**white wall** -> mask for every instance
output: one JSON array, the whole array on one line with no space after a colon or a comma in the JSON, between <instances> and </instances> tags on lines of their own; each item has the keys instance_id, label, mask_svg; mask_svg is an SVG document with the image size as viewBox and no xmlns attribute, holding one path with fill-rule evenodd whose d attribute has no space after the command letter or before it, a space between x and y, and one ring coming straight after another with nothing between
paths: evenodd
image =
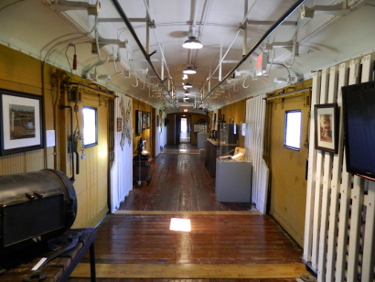
<instances>
[{"instance_id":1,"label":"white wall","mask_svg":"<svg viewBox=\"0 0 375 282\"><path fill-rule=\"evenodd\" d=\"M111 182L110 192L111 208L110 212L115 212L133 187L132 170L133 170L132 161L133 154L132 149L133 148L132 141L132 118L133 114L132 103L132 99L120 93L117 93L118 97L115 101L115 112L114 116L115 120L115 136L114 161L110 172ZM117 132L117 118L122 118L122 131Z\"/></svg>"},{"instance_id":2,"label":"white wall","mask_svg":"<svg viewBox=\"0 0 375 282\"><path fill-rule=\"evenodd\" d=\"M166 113L164 112L163 111L161 117L159 116L159 125L156 126L155 129L156 130L155 134L156 138L155 143L155 156L159 155L162 147L163 149L167 142L167 129L164 124L164 121L166 117ZM155 114L158 115L159 115L159 110L160 109L156 109ZM155 117L156 122L158 120L156 116ZM161 125L161 127L159 126L160 125Z\"/></svg>"},{"instance_id":3,"label":"white wall","mask_svg":"<svg viewBox=\"0 0 375 282\"><path fill-rule=\"evenodd\" d=\"M266 109L265 94L263 94L251 99L247 100L246 105L246 133L245 137L246 159L252 162L252 201L260 212L266 213L268 181L268 168L263 159L264 129L265 115Z\"/></svg>"}]
</instances>

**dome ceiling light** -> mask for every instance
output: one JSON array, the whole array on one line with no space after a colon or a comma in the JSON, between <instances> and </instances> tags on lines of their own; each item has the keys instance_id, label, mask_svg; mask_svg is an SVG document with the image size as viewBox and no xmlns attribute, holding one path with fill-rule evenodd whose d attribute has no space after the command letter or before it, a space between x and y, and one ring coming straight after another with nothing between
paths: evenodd
<instances>
[{"instance_id":1,"label":"dome ceiling light","mask_svg":"<svg viewBox=\"0 0 375 282\"><path fill-rule=\"evenodd\" d=\"M192 88L193 86L189 83L185 83L183 87L186 89L187 88Z\"/></svg>"},{"instance_id":2,"label":"dome ceiling light","mask_svg":"<svg viewBox=\"0 0 375 282\"><path fill-rule=\"evenodd\" d=\"M187 67L184 71L183 69L183 73L186 74L196 74L196 70L191 67Z\"/></svg>"},{"instance_id":3,"label":"dome ceiling light","mask_svg":"<svg viewBox=\"0 0 375 282\"><path fill-rule=\"evenodd\" d=\"M194 36L189 36L187 40L183 43L183 48L190 49L201 49L203 46L201 42Z\"/></svg>"}]
</instances>

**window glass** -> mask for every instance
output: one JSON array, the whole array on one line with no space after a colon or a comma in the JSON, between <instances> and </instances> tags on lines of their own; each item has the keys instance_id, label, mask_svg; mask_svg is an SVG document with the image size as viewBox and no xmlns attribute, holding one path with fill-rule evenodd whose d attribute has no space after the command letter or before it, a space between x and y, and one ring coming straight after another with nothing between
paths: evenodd
<instances>
[{"instance_id":1,"label":"window glass","mask_svg":"<svg viewBox=\"0 0 375 282\"><path fill-rule=\"evenodd\" d=\"M97 145L97 108L85 107L83 109L83 131L84 143L85 147L89 147L92 146Z\"/></svg>"},{"instance_id":2,"label":"window glass","mask_svg":"<svg viewBox=\"0 0 375 282\"><path fill-rule=\"evenodd\" d=\"M284 146L291 149L298 150L300 149L301 131L301 111L299 110L294 110L292 111L286 111L285 115L284 136Z\"/></svg>"}]
</instances>

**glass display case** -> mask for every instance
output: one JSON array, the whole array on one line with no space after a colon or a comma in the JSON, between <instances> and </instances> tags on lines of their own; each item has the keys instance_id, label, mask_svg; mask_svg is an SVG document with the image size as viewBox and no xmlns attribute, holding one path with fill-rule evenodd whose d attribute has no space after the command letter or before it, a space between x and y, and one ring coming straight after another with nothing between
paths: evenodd
<instances>
[{"instance_id":1,"label":"glass display case","mask_svg":"<svg viewBox=\"0 0 375 282\"><path fill-rule=\"evenodd\" d=\"M217 138L217 157L222 160L233 160L232 158L235 154L235 150L239 145L239 137L241 134L241 130L242 126L240 124L230 123L220 123L218 127ZM241 151L242 155L236 157L241 157L240 160L243 160L245 156ZM240 152L236 152L237 155Z\"/></svg>"},{"instance_id":2,"label":"glass display case","mask_svg":"<svg viewBox=\"0 0 375 282\"><path fill-rule=\"evenodd\" d=\"M240 137L245 135L244 129L247 127L242 124L226 123L221 123L218 128L217 153L215 168L216 172L215 191L217 198L220 202L251 202L251 184L252 166L246 153L246 149L239 146L240 142L239 141Z\"/></svg>"}]
</instances>

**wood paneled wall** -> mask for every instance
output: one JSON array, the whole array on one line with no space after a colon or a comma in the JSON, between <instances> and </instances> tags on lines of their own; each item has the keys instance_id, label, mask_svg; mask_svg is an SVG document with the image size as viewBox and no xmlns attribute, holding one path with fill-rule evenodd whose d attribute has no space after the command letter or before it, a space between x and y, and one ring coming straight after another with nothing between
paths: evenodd
<instances>
[{"instance_id":1,"label":"wood paneled wall","mask_svg":"<svg viewBox=\"0 0 375 282\"><path fill-rule=\"evenodd\" d=\"M152 113L152 106L149 105L139 100L133 99L133 125L132 125L134 130L133 135L133 153L137 155L137 150L139 143L140 138L144 138L146 140L145 149L146 150L150 152L154 151L153 150L152 146L153 146L152 134L151 130L153 125L152 123L150 127L151 128L143 130L141 134L136 134L136 121L137 123L136 111L138 110L146 112L150 112L150 117ZM151 118L151 122L152 122L152 118Z\"/></svg>"},{"instance_id":2,"label":"wood paneled wall","mask_svg":"<svg viewBox=\"0 0 375 282\"><path fill-rule=\"evenodd\" d=\"M66 153L67 144L70 133L70 123L69 114L62 111L56 110L61 103L65 105L74 106L75 102L70 102L65 98L61 99L58 84L58 78L52 75L60 70L16 50L0 45L0 88L43 96L44 130L55 130L56 146L47 147L43 149L8 155L0 157L0 175L5 175L35 171L47 168L61 170L70 177L71 172L70 160ZM88 103L98 108L99 145L87 150L87 158L81 161L81 171L74 184L78 199L78 212L74 227L95 226L108 211L107 199L108 191L108 110L108 105L104 99L98 99L98 95L94 95L95 99ZM82 128L81 109L88 100L78 102L78 118L74 120L74 129L77 125L76 121L79 120ZM75 82L89 84L77 76L69 74ZM61 130L65 125L67 130ZM59 121L62 116L67 117Z\"/></svg>"},{"instance_id":3,"label":"wood paneled wall","mask_svg":"<svg viewBox=\"0 0 375 282\"><path fill-rule=\"evenodd\" d=\"M238 102L225 106L220 109L220 115L225 115L225 120L228 124L230 118L234 118L234 123L238 124L241 123L245 123L246 121L246 100L243 100ZM244 147L244 136L239 135L239 145L240 147ZM218 120L220 117L215 118Z\"/></svg>"},{"instance_id":4,"label":"wood paneled wall","mask_svg":"<svg viewBox=\"0 0 375 282\"><path fill-rule=\"evenodd\" d=\"M0 88L15 91L38 95L43 95L42 84L42 80L41 63L36 59L19 52L13 50L2 45L0 45ZM52 149L49 148L38 150L4 156L0 156L0 175L4 175L11 174L28 172L42 169L46 167L51 168L53 164ZM44 90L47 94L51 93L51 88L46 87ZM45 115L50 115L51 111L50 109L45 109ZM50 128L51 124L49 121L46 121L45 127ZM50 100L47 98L43 103L49 105ZM48 70L44 72L47 74Z\"/></svg>"}]
</instances>

